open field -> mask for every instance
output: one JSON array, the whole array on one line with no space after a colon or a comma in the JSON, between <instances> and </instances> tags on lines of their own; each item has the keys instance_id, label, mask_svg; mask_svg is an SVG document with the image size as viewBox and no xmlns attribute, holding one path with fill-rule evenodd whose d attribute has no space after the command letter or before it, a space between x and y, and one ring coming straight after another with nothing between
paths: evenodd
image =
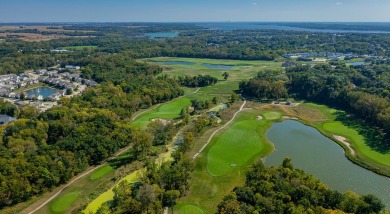
<instances>
[{"instance_id":1,"label":"open field","mask_svg":"<svg viewBox=\"0 0 390 214\"><path fill-rule=\"evenodd\" d=\"M11 38L16 37L14 36L18 37L16 38L21 37L19 38L25 41L29 41L33 42L38 41L47 41L55 39L66 38L88 38L91 36L70 36L54 34L46 35L34 33L0 33L0 37Z\"/></svg>"},{"instance_id":2,"label":"open field","mask_svg":"<svg viewBox=\"0 0 390 214\"><path fill-rule=\"evenodd\" d=\"M202 75L209 75L218 78L219 82L215 85L202 88L198 93L209 99L215 96L229 96L233 91L238 90L239 82L253 77L260 71L266 69L281 69L281 62L265 61L251 61L229 60L203 59L185 58L161 57L157 58L142 59L145 62L151 62L149 63L157 62L161 63L168 62L177 62L194 63L192 64L168 64L170 65L158 64L164 68L163 74L167 74L173 76L183 76L187 75L191 76ZM213 69L205 67L203 64L217 65L222 65L235 66L230 69ZM225 72L229 73L229 77L227 81L224 81L222 75Z\"/></svg>"},{"instance_id":3,"label":"open field","mask_svg":"<svg viewBox=\"0 0 390 214\"><path fill-rule=\"evenodd\" d=\"M6 25L4 26L0 26L0 31L8 31L27 30L37 30L43 32L77 32L74 30L66 30L61 26L54 26L34 25ZM77 30L80 32L93 32L91 31L85 31Z\"/></svg>"}]
</instances>

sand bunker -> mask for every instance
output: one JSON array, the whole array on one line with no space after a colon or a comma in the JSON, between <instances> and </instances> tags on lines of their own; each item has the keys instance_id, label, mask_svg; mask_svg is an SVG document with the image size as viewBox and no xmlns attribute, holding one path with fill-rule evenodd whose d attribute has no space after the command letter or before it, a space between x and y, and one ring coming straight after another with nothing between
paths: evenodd
<instances>
[{"instance_id":1,"label":"sand bunker","mask_svg":"<svg viewBox=\"0 0 390 214\"><path fill-rule=\"evenodd\" d=\"M170 121L163 119L159 118L156 118L151 120L152 122L156 122L157 121L161 123L165 126L169 125L170 123L171 125L171 121Z\"/></svg>"},{"instance_id":2,"label":"sand bunker","mask_svg":"<svg viewBox=\"0 0 390 214\"><path fill-rule=\"evenodd\" d=\"M281 118L285 119L298 120L298 118L294 117L284 116Z\"/></svg>"},{"instance_id":3,"label":"sand bunker","mask_svg":"<svg viewBox=\"0 0 390 214\"><path fill-rule=\"evenodd\" d=\"M352 148L350 143L348 142L346 138L341 136L333 135L334 138L340 142L341 142L348 147L352 155L355 156L355 152Z\"/></svg>"}]
</instances>

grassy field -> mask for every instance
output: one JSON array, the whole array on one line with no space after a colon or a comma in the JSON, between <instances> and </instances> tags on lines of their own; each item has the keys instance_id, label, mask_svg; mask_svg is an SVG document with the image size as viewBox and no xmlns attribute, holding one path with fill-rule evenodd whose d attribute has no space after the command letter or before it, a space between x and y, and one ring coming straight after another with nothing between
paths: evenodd
<instances>
[{"instance_id":1,"label":"grassy field","mask_svg":"<svg viewBox=\"0 0 390 214\"><path fill-rule=\"evenodd\" d=\"M260 128L268 122L264 120L261 121L257 120L258 113L248 110L247 111L241 112L229 128L220 133L217 137L214 137L213 146L208 153L207 158L208 159L207 166L207 171L213 176L220 176L228 174L236 168L249 165L255 157L259 157L270 150L264 148L267 146L265 137L260 134Z\"/></svg>"},{"instance_id":2,"label":"grassy field","mask_svg":"<svg viewBox=\"0 0 390 214\"><path fill-rule=\"evenodd\" d=\"M263 115L266 120L277 120L281 118L282 114L279 112L269 111L271 112L267 112L263 113Z\"/></svg>"},{"instance_id":3,"label":"grassy field","mask_svg":"<svg viewBox=\"0 0 390 214\"><path fill-rule=\"evenodd\" d=\"M70 193L63 195L55 200L51 202L50 208L51 207L50 211L53 213L62 213L66 212L69 207L79 198L79 194L77 193Z\"/></svg>"},{"instance_id":4,"label":"grassy field","mask_svg":"<svg viewBox=\"0 0 390 214\"><path fill-rule=\"evenodd\" d=\"M191 104L190 99L184 97L176 100L172 102L166 103L168 104L163 104L152 110L144 113L139 116L132 124L139 127L144 128L146 127L149 122L153 119L157 118L162 119L173 119L179 117L180 113L183 108L188 108Z\"/></svg>"},{"instance_id":5,"label":"grassy field","mask_svg":"<svg viewBox=\"0 0 390 214\"><path fill-rule=\"evenodd\" d=\"M196 206L188 204L184 205L183 205L177 208L177 212L185 214L204 214L205 212L200 208Z\"/></svg>"},{"instance_id":6,"label":"grassy field","mask_svg":"<svg viewBox=\"0 0 390 214\"><path fill-rule=\"evenodd\" d=\"M209 99L215 96L225 97L231 94L233 91L238 90L239 83L240 81L249 79L255 76L260 71L267 69L281 69L281 62L265 61L251 61L229 60L202 59L186 58L174 58L165 57L161 58L157 58L143 59L144 62L151 62L149 63L157 62L161 63L168 62L189 62L194 64L188 65L173 64L168 65L158 64L164 68L163 74L167 74L173 76L183 76L187 75L191 76L200 75L209 75L217 78L220 80L216 85L202 88L198 93L203 97ZM226 65L235 66L231 69L211 69L204 66L202 64L221 65ZM229 76L228 80L224 82L222 75L224 72L228 72Z\"/></svg>"},{"instance_id":7,"label":"grassy field","mask_svg":"<svg viewBox=\"0 0 390 214\"><path fill-rule=\"evenodd\" d=\"M96 180L101 178L109 173L115 169L112 166L108 165L101 167L93 172L92 172L90 176L89 175L90 180Z\"/></svg>"}]
</instances>

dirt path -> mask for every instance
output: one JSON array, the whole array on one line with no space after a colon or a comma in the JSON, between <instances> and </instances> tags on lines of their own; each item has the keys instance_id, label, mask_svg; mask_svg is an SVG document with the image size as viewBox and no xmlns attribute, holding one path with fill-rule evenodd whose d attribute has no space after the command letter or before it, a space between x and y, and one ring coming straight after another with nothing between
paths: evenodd
<instances>
[{"instance_id":1,"label":"dirt path","mask_svg":"<svg viewBox=\"0 0 390 214\"><path fill-rule=\"evenodd\" d=\"M348 147L351 153L351 155L355 156L355 152L353 148L352 148L350 143L348 142L346 138L341 136L333 135L334 138L338 141L342 143Z\"/></svg>"},{"instance_id":2,"label":"dirt path","mask_svg":"<svg viewBox=\"0 0 390 214\"><path fill-rule=\"evenodd\" d=\"M202 152L211 141L211 140L217 132L218 132L223 129L228 125L236 118L237 114L244 110L248 109L250 108L246 108L244 109L245 103L246 105L246 100L244 100L244 102L241 106L239 110L235 113L232 119L228 121L225 125L221 127L212 133L212 134L209 138L205 145L193 156L193 159L196 159L198 155Z\"/></svg>"}]
</instances>

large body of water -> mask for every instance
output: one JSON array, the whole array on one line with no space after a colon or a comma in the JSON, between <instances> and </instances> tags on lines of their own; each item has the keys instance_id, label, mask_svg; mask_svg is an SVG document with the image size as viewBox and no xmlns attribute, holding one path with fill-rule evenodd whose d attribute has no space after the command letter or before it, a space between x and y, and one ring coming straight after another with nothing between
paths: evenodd
<instances>
[{"instance_id":1,"label":"large body of water","mask_svg":"<svg viewBox=\"0 0 390 214\"><path fill-rule=\"evenodd\" d=\"M345 157L343 149L337 144L323 135L317 130L313 128L296 121L292 121L288 120L280 123L274 123L272 127L267 133L267 137L275 146L275 151L265 159L266 166L278 166L282 163L283 159L287 157L291 158L294 167L302 169L306 172L320 179L331 188L343 192L350 190L362 194L374 194L384 202L387 208L390 208L390 179L372 172L352 163Z\"/></svg>"},{"instance_id":2,"label":"large body of water","mask_svg":"<svg viewBox=\"0 0 390 214\"><path fill-rule=\"evenodd\" d=\"M153 39L160 38L173 38L178 36L180 34L177 32L160 32L156 33L147 33L144 35L148 36Z\"/></svg>"},{"instance_id":3,"label":"large body of water","mask_svg":"<svg viewBox=\"0 0 390 214\"><path fill-rule=\"evenodd\" d=\"M40 95L42 95L43 99L51 95L56 93L58 91L56 90L51 88L45 87L41 87L33 89L23 92L26 96L35 95L37 98Z\"/></svg>"},{"instance_id":4,"label":"large body of water","mask_svg":"<svg viewBox=\"0 0 390 214\"><path fill-rule=\"evenodd\" d=\"M217 23L198 23L195 25L202 27L210 29L224 30L228 31L237 30L274 30L297 31L319 32L330 33L390 33L390 31L367 30L353 30L331 29L316 29L300 27L287 26L282 23L266 23L244 22L219 22L221 23L215 22ZM375 25L375 23L366 24L368 23L362 23L365 25ZM318 24L321 25L321 23Z\"/></svg>"}]
</instances>

